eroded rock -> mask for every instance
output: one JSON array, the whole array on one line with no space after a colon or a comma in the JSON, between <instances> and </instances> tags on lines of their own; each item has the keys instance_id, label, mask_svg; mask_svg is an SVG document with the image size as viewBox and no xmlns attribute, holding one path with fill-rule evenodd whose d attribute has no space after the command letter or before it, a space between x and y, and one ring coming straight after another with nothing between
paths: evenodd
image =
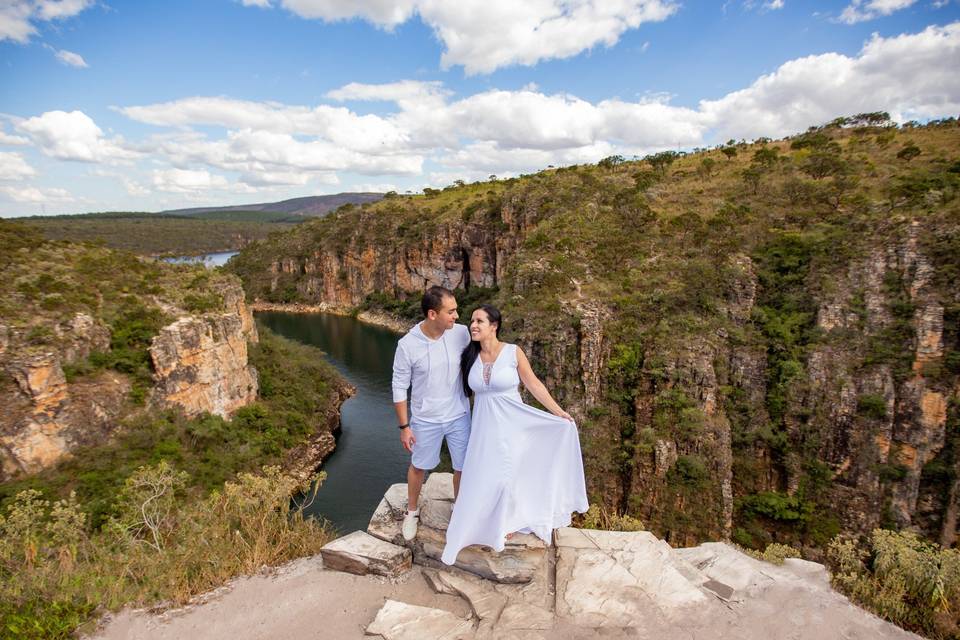
<instances>
[{"instance_id":1,"label":"eroded rock","mask_svg":"<svg viewBox=\"0 0 960 640\"><path fill-rule=\"evenodd\" d=\"M361 531L356 531L331 542L320 549L325 568L361 575L374 574L392 578L398 577L411 568L412 556L410 550L381 540Z\"/></svg>"}]
</instances>

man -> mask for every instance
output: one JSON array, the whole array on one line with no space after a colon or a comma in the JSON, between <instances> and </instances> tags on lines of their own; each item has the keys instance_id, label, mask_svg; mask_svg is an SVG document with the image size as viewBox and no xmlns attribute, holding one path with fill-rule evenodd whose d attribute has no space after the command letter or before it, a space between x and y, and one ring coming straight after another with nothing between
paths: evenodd
<instances>
[{"instance_id":1,"label":"man","mask_svg":"<svg viewBox=\"0 0 960 640\"><path fill-rule=\"evenodd\" d=\"M457 304L452 291L435 285L425 292L420 305L425 319L413 327L399 342L396 350L392 378L393 398L402 445L412 455L407 474L408 490L408 510L403 521L402 532L406 541L415 539L419 518L419 496L426 471L438 466L442 440L446 438L454 470L454 490L457 494L470 431L469 403L463 391L460 369L460 355L471 339L467 327L457 324ZM412 385L409 411L406 392Z\"/></svg>"}]
</instances>

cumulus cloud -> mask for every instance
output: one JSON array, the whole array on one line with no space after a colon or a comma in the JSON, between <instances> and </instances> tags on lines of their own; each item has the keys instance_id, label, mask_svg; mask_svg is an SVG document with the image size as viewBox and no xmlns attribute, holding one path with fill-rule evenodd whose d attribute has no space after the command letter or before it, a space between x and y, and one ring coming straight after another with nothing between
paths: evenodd
<instances>
[{"instance_id":1,"label":"cumulus cloud","mask_svg":"<svg viewBox=\"0 0 960 640\"><path fill-rule=\"evenodd\" d=\"M9 146L20 146L29 144L30 140L22 136L18 136L6 133L7 132L0 131L0 145Z\"/></svg>"},{"instance_id":2,"label":"cumulus cloud","mask_svg":"<svg viewBox=\"0 0 960 640\"><path fill-rule=\"evenodd\" d=\"M67 190L59 188L42 189L32 186L8 186L0 185L0 194L4 194L8 199L16 202L27 203L36 203L40 204L49 203L58 203L75 202L76 200Z\"/></svg>"},{"instance_id":3,"label":"cumulus cloud","mask_svg":"<svg viewBox=\"0 0 960 640\"><path fill-rule=\"evenodd\" d=\"M16 128L30 137L35 145L48 155L59 159L89 162L106 162L130 160L139 157L140 153L126 148L122 139L118 137L108 139L91 118L81 111L66 112L57 110L48 112L16 123Z\"/></svg>"},{"instance_id":4,"label":"cumulus cloud","mask_svg":"<svg viewBox=\"0 0 960 640\"><path fill-rule=\"evenodd\" d=\"M846 7L839 17L839 21L848 24L853 24L874 19L879 17L886 16L915 4L916 0L852 0L851 4Z\"/></svg>"},{"instance_id":5,"label":"cumulus cloud","mask_svg":"<svg viewBox=\"0 0 960 640\"><path fill-rule=\"evenodd\" d=\"M164 170L154 170L152 180L153 186L159 190L176 193L185 193L215 189L222 189L228 187L229 183L225 176L213 174L206 170L188 170L173 168Z\"/></svg>"},{"instance_id":6,"label":"cumulus cloud","mask_svg":"<svg viewBox=\"0 0 960 640\"><path fill-rule=\"evenodd\" d=\"M194 97L170 102L117 109L132 119L168 128L148 141L162 162L187 173L156 172L153 187L179 193L224 187L224 174L238 177L232 188L260 189L311 184L335 184L343 173L377 176L422 176L426 165L430 183L447 177L468 179L525 172L551 165L594 162L609 154L640 155L661 150L704 146L731 138L781 137L850 113L885 110L899 120L939 117L960 112L960 29L960 22L888 38L873 36L855 56L829 53L791 60L746 87L715 100L703 100L694 108L672 105L668 95L649 96L636 100L611 99L592 102L567 93L545 94L535 86L513 91L492 89L457 98L440 83L408 80L383 84L351 83L327 93L326 99L339 102L385 101L391 104L379 114L360 115L344 105L299 106L216 97Z\"/></svg>"},{"instance_id":7,"label":"cumulus cloud","mask_svg":"<svg viewBox=\"0 0 960 640\"><path fill-rule=\"evenodd\" d=\"M499 68L516 64L532 65L544 60L567 58L600 45L609 47L615 45L623 33L645 23L663 21L675 13L680 6L673 0L529 0L525 2L510 0L300 0L242 0L244 5L280 6L304 18L333 21L357 18L366 20L381 28L390 29L408 20L416 13L432 29L445 48L441 58L443 69L462 64L467 74L489 73Z\"/></svg>"},{"instance_id":8,"label":"cumulus cloud","mask_svg":"<svg viewBox=\"0 0 960 640\"><path fill-rule=\"evenodd\" d=\"M718 100L700 102L700 110L722 138L731 137L783 136L829 120L839 115L884 110L899 120L931 118L960 112L960 75L954 71L960 67L960 21L946 26L931 26L919 33L886 38L874 35L855 58L833 53L805 57L787 62L774 72L761 77L749 87L729 94Z\"/></svg>"},{"instance_id":9,"label":"cumulus cloud","mask_svg":"<svg viewBox=\"0 0 960 640\"><path fill-rule=\"evenodd\" d=\"M67 50L56 50L55 53L56 58L68 66L80 68L86 68L89 66L81 55Z\"/></svg>"},{"instance_id":10,"label":"cumulus cloud","mask_svg":"<svg viewBox=\"0 0 960 640\"><path fill-rule=\"evenodd\" d=\"M0 180L9 181L18 181L36 175L35 169L27 163L21 154L12 152L0 152Z\"/></svg>"},{"instance_id":11,"label":"cumulus cloud","mask_svg":"<svg viewBox=\"0 0 960 640\"><path fill-rule=\"evenodd\" d=\"M73 17L94 4L94 0L3 0L0 4L0 41L11 40L21 43L26 43L37 31L37 23L64 19Z\"/></svg>"}]
</instances>

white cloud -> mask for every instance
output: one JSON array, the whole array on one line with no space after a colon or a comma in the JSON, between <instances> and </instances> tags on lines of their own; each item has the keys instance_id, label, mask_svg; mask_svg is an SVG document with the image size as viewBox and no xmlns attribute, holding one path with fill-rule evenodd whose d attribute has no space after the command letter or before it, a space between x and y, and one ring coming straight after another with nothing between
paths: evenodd
<instances>
[{"instance_id":1,"label":"white cloud","mask_svg":"<svg viewBox=\"0 0 960 640\"><path fill-rule=\"evenodd\" d=\"M852 0L851 4L846 7L839 17L839 21L848 24L853 24L874 19L882 16L886 16L915 4L916 0Z\"/></svg>"},{"instance_id":2,"label":"white cloud","mask_svg":"<svg viewBox=\"0 0 960 640\"><path fill-rule=\"evenodd\" d=\"M0 152L0 180L11 180L15 181L36 175L36 170L28 164L21 154L12 152Z\"/></svg>"},{"instance_id":3,"label":"white cloud","mask_svg":"<svg viewBox=\"0 0 960 640\"><path fill-rule=\"evenodd\" d=\"M122 139L118 137L110 139L105 138L102 131L91 118L81 111L64 112L59 110L48 112L16 123L17 129L29 135L32 140L45 154L59 159L89 162L107 162L129 160L139 157L141 154L125 147Z\"/></svg>"},{"instance_id":4,"label":"white cloud","mask_svg":"<svg viewBox=\"0 0 960 640\"><path fill-rule=\"evenodd\" d=\"M720 139L765 136L777 137L804 130L808 126L825 122L841 115L884 110L899 120L932 118L960 112L960 75L955 72L960 66L960 21L944 26L931 26L919 33L886 38L874 35L855 58L833 53L805 57L787 62L774 72L758 79L748 88L731 93L718 100L700 102L700 111L717 131Z\"/></svg>"},{"instance_id":5,"label":"white cloud","mask_svg":"<svg viewBox=\"0 0 960 640\"><path fill-rule=\"evenodd\" d=\"M152 180L153 186L159 190L176 193L185 193L201 191L208 191L212 189L223 189L229 186L229 182L224 176L213 174L205 170L188 170L173 168L165 170L154 170Z\"/></svg>"},{"instance_id":6,"label":"white cloud","mask_svg":"<svg viewBox=\"0 0 960 640\"><path fill-rule=\"evenodd\" d=\"M568 58L599 45L610 47L616 44L623 33L644 23L664 21L680 8L674 0L529 0L522 2L511 0L282 0L274 4L265 0L243 0L244 5L281 6L302 17L332 21L361 18L388 30L410 19L416 12L446 47L440 60L443 69L462 64L467 74L489 73L499 68L516 64L533 65L544 60Z\"/></svg>"},{"instance_id":7,"label":"white cloud","mask_svg":"<svg viewBox=\"0 0 960 640\"><path fill-rule=\"evenodd\" d=\"M57 50L54 55L63 63L69 66L80 68L86 68L89 66L81 55L67 50Z\"/></svg>"},{"instance_id":8,"label":"white cloud","mask_svg":"<svg viewBox=\"0 0 960 640\"><path fill-rule=\"evenodd\" d=\"M16 202L27 203L56 203L75 202L76 200L67 190L59 188L42 189L32 186L25 186L21 187L11 186L0 186L0 194L6 195L8 199Z\"/></svg>"},{"instance_id":9,"label":"white cloud","mask_svg":"<svg viewBox=\"0 0 960 640\"><path fill-rule=\"evenodd\" d=\"M193 97L166 103L127 107L118 110L139 121L175 129L151 138L159 159L181 170L222 172L239 175L239 184L254 188L334 183L341 174L422 176L426 162L432 175L456 174L465 179L491 173L524 172L552 165L592 162L610 154L640 155L661 150L702 146L731 138L780 137L846 114L887 109L898 120L939 117L960 112L960 36L960 22L890 38L873 36L855 57L831 53L792 60L740 90L691 108L672 105L668 95L649 95L635 101L613 99L591 102L569 94L544 94L535 85L512 91L493 89L456 99L442 84L407 80L384 84L351 83L327 93L327 99L341 101L388 101L393 105L380 114L360 115L344 106L304 106L236 100L222 97ZM190 127L205 127L203 134Z\"/></svg>"},{"instance_id":10,"label":"white cloud","mask_svg":"<svg viewBox=\"0 0 960 640\"><path fill-rule=\"evenodd\" d=\"M254 6L262 8L270 8L271 4L270 0L240 0L244 6Z\"/></svg>"},{"instance_id":11,"label":"white cloud","mask_svg":"<svg viewBox=\"0 0 960 640\"><path fill-rule=\"evenodd\" d=\"M21 146L29 144L29 139L21 136L12 135L2 131L0 131L0 145L9 146Z\"/></svg>"},{"instance_id":12,"label":"white cloud","mask_svg":"<svg viewBox=\"0 0 960 640\"><path fill-rule=\"evenodd\" d=\"M125 189L128 194L135 197L144 197L149 195L151 191L136 181L131 179L123 178L122 180Z\"/></svg>"},{"instance_id":13,"label":"white cloud","mask_svg":"<svg viewBox=\"0 0 960 640\"><path fill-rule=\"evenodd\" d=\"M11 40L21 43L26 43L37 31L36 23L45 21L60 20L73 17L94 4L94 0L1 0L0 5L0 41Z\"/></svg>"}]
</instances>

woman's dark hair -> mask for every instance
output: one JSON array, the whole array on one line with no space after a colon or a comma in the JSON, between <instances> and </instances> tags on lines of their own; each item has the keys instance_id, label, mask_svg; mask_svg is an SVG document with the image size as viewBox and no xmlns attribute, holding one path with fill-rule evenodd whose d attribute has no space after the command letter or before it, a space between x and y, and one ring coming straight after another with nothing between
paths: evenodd
<instances>
[{"instance_id":1,"label":"woman's dark hair","mask_svg":"<svg viewBox=\"0 0 960 640\"><path fill-rule=\"evenodd\" d=\"M479 342L472 339L461 355L461 361L460 366L463 386L466 397L471 397L474 393L469 386L468 379L469 373L472 367L479 356L481 348ZM498 339L502 324L500 311L494 306L488 304L484 304L476 308L485 312L490 323L496 326L495 331Z\"/></svg>"},{"instance_id":2,"label":"woman's dark hair","mask_svg":"<svg viewBox=\"0 0 960 640\"><path fill-rule=\"evenodd\" d=\"M429 310L440 311L442 308L444 298L449 297L455 297L451 290L441 286L431 286L424 294L421 303L421 309L425 318L426 318Z\"/></svg>"}]
</instances>

